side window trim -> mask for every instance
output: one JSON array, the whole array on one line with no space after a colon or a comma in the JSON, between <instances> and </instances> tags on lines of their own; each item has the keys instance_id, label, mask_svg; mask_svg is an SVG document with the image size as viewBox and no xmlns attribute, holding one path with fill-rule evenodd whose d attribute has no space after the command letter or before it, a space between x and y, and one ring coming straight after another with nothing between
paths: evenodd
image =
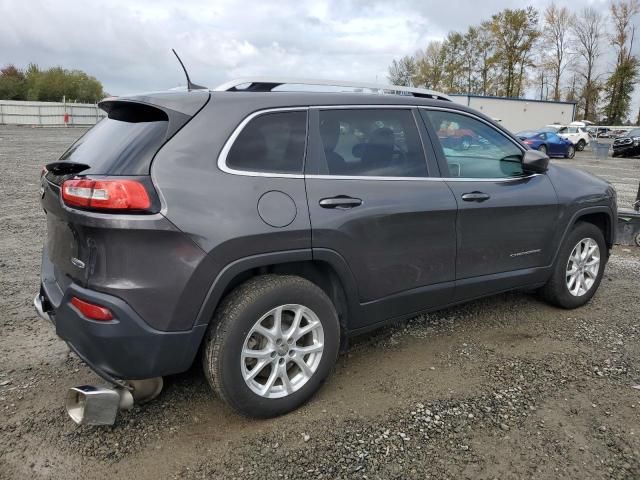
<instances>
[{"instance_id":1,"label":"side window trim","mask_svg":"<svg viewBox=\"0 0 640 480\"><path fill-rule=\"evenodd\" d=\"M243 176L278 178L292 178L303 179L307 153L306 155L309 135L309 107L288 107L265 109L256 111L246 116L234 130L225 143L218 157L217 164L219 169L226 173ZM233 145L246 126L254 119L262 115L273 113L291 112L292 111L303 111L307 112L306 119L307 123L306 127L305 150L304 148L303 167L302 172L298 174L273 172L261 172L235 169L227 166L227 157Z\"/></svg>"},{"instance_id":2,"label":"side window trim","mask_svg":"<svg viewBox=\"0 0 640 480\"><path fill-rule=\"evenodd\" d=\"M418 107L421 112L421 116L428 132L432 139L433 149L442 173L442 178L447 181L466 182L476 182L480 181L491 182L507 182L516 181L540 175L536 173L515 177L478 178L470 177L459 177L451 176L448 163L444 155L443 147L437 138L434 127L426 112L429 111L443 111L466 116L483 123L516 146L523 154L526 150L523 146L509 135L489 122L478 116L466 111L453 108L441 107L422 106Z\"/></svg>"}]
</instances>

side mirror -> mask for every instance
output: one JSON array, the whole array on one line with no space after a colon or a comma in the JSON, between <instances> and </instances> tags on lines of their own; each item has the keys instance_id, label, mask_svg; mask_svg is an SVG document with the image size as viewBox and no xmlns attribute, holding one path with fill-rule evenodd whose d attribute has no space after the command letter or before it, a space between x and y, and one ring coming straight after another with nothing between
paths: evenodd
<instances>
[{"instance_id":1,"label":"side mirror","mask_svg":"<svg viewBox=\"0 0 640 480\"><path fill-rule=\"evenodd\" d=\"M523 170L526 172L539 173L543 173L547 171L550 159L547 155L539 151L535 150L527 150L524 154L522 162Z\"/></svg>"}]
</instances>

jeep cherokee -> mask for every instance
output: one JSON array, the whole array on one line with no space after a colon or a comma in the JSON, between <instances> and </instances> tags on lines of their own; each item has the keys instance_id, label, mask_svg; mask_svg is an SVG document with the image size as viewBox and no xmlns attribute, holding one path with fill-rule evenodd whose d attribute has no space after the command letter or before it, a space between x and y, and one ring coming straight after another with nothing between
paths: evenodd
<instances>
[{"instance_id":1,"label":"jeep cherokee","mask_svg":"<svg viewBox=\"0 0 640 480\"><path fill-rule=\"evenodd\" d=\"M211 388L238 413L259 418L283 414L306 402L327 378L347 337L411 316L513 289L536 289L545 300L562 308L576 308L588 301L599 286L612 243L617 212L615 191L607 182L578 170L552 165L544 154L529 149L504 128L481 113L450 101L445 95L421 89L353 84L308 82L303 90L286 87L299 81L257 79L232 82L211 90L174 91L107 99L98 104L108 115L43 170L41 194L48 232L42 259L41 287L34 304L42 317L51 320L58 334L97 374L120 388L136 391L146 380L183 372L199 357ZM466 131L472 140L459 149L458 131ZM345 87L358 87L362 92L340 92Z\"/></svg>"}]
</instances>

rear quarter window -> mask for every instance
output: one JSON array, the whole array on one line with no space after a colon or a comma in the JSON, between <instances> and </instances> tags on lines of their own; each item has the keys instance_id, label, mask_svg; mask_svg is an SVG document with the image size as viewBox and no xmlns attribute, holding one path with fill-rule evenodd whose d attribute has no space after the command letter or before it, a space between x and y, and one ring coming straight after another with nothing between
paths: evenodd
<instances>
[{"instance_id":1,"label":"rear quarter window","mask_svg":"<svg viewBox=\"0 0 640 480\"><path fill-rule=\"evenodd\" d=\"M307 111L288 111L262 114L250 120L240 132L230 149L226 158L226 166L231 169L239 171L294 174L301 174L303 170L307 125Z\"/></svg>"}]
</instances>

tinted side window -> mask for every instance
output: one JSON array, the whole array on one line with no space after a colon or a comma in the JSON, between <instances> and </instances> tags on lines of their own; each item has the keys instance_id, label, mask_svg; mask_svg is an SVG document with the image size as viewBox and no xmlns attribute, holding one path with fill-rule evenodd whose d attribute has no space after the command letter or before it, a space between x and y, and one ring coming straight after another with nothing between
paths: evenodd
<instances>
[{"instance_id":1,"label":"tinted side window","mask_svg":"<svg viewBox=\"0 0 640 480\"><path fill-rule=\"evenodd\" d=\"M498 130L481 121L468 116L446 111L437 111L423 110L435 129L449 167L450 176L468 178L509 178L523 175L522 163L522 150Z\"/></svg>"},{"instance_id":2,"label":"tinted side window","mask_svg":"<svg viewBox=\"0 0 640 480\"><path fill-rule=\"evenodd\" d=\"M426 163L422 146L412 112L408 110L382 109L334 109L319 111L320 134L326 165L321 165L321 173L333 175L359 176L418 177L427 175Z\"/></svg>"},{"instance_id":3,"label":"tinted side window","mask_svg":"<svg viewBox=\"0 0 640 480\"><path fill-rule=\"evenodd\" d=\"M233 144L226 158L227 167L237 170L261 172L286 173L300 174L303 170L303 165L306 135L307 116L306 111L291 111L262 114L252 119L243 129Z\"/></svg>"}]
</instances>

